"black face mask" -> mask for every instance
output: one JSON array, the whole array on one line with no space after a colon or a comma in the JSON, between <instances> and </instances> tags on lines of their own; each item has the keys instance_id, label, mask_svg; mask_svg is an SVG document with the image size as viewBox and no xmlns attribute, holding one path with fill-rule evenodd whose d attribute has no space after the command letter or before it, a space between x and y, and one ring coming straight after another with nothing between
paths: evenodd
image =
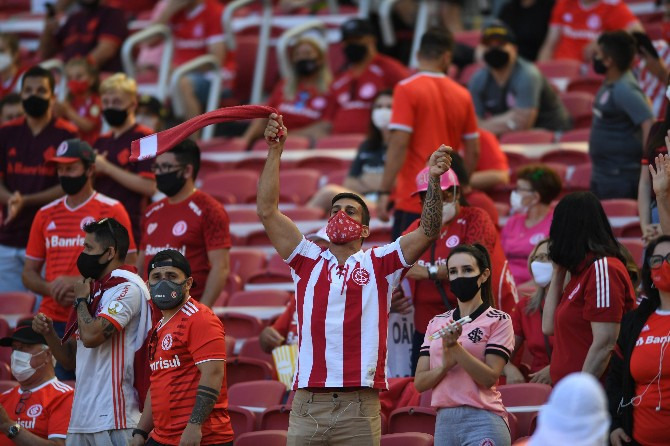
<instances>
[{"instance_id":1,"label":"black face mask","mask_svg":"<svg viewBox=\"0 0 670 446\"><path fill-rule=\"evenodd\" d=\"M368 53L368 49L366 45L355 43L350 43L344 46L344 54L348 62L353 63L358 63L364 60Z\"/></svg>"},{"instance_id":2,"label":"black face mask","mask_svg":"<svg viewBox=\"0 0 670 446\"><path fill-rule=\"evenodd\" d=\"M46 113L49 107L49 100L35 95L32 95L25 99L22 100L22 105L24 110L27 115L33 118L39 118L43 117Z\"/></svg>"},{"instance_id":3,"label":"black face mask","mask_svg":"<svg viewBox=\"0 0 670 446\"><path fill-rule=\"evenodd\" d=\"M169 197L176 195L183 187L187 180L182 176L179 175L183 169L180 169L175 171L156 175L157 189L164 194Z\"/></svg>"},{"instance_id":4,"label":"black face mask","mask_svg":"<svg viewBox=\"0 0 670 446\"><path fill-rule=\"evenodd\" d=\"M607 72L607 68L604 64L602 59L594 57L592 60L592 64L594 72L601 75L606 73Z\"/></svg>"},{"instance_id":5,"label":"black face mask","mask_svg":"<svg viewBox=\"0 0 670 446\"><path fill-rule=\"evenodd\" d=\"M73 195L78 193L84 186L88 179L88 177L85 172L83 175L76 177L63 176L59 176L59 181L63 189L67 195Z\"/></svg>"},{"instance_id":6,"label":"black face mask","mask_svg":"<svg viewBox=\"0 0 670 446\"><path fill-rule=\"evenodd\" d=\"M486 51L483 56L485 63L489 66L494 69L499 69L505 66L509 63L510 58L510 54L500 48L495 47Z\"/></svg>"},{"instance_id":7,"label":"black face mask","mask_svg":"<svg viewBox=\"0 0 670 446\"><path fill-rule=\"evenodd\" d=\"M99 254L87 254L83 252L80 254L77 260L77 266L79 271L84 278L90 278L95 280L99 279L105 269L111 263L111 259L104 263L98 263L107 250L106 250Z\"/></svg>"},{"instance_id":8,"label":"black face mask","mask_svg":"<svg viewBox=\"0 0 670 446\"><path fill-rule=\"evenodd\" d=\"M460 277L456 279L450 280L450 288L452 292L457 298L461 302L467 302L473 299L477 294L480 288L477 282L480 276L480 275L472 277Z\"/></svg>"},{"instance_id":9,"label":"black face mask","mask_svg":"<svg viewBox=\"0 0 670 446\"><path fill-rule=\"evenodd\" d=\"M294 67L296 73L300 76L309 76L313 74L319 70L319 65L316 59L306 59L300 60L295 62Z\"/></svg>"},{"instance_id":10,"label":"black face mask","mask_svg":"<svg viewBox=\"0 0 670 446\"><path fill-rule=\"evenodd\" d=\"M89 1L83 0L79 0L78 3L81 7L91 10L96 10L99 5L100 1L98 0L87 0Z\"/></svg>"},{"instance_id":11,"label":"black face mask","mask_svg":"<svg viewBox=\"0 0 670 446\"><path fill-rule=\"evenodd\" d=\"M128 117L128 110L122 110L111 108L107 108L102 111L103 116L106 122L112 127L119 127L125 123Z\"/></svg>"},{"instance_id":12,"label":"black face mask","mask_svg":"<svg viewBox=\"0 0 670 446\"><path fill-rule=\"evenodd\" d=\"M168 310L174 308L183 302L184 294L183 287L186 281L179 283L175 283L168 280L162 280L150 286L150 291L151 299L158 308L162 310Z\"/></svg>"}]
</instances>

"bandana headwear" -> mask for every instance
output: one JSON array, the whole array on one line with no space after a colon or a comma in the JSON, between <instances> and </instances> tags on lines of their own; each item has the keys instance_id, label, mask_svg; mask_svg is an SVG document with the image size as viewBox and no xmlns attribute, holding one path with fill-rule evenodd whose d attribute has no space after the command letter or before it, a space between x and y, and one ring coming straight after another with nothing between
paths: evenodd
<instances>
[{"instance_id":1,"label":"bandana headwear","mask_svg":"<svg viewBox=\"0 0 670 446\"><path fill-rule=\"evenodd\" d=\"M139 139L132 142L130 161L134 162L154 157L169 150L184 140L197 131L209 125L225 122L258 118L266 118L273 113L279 114L275 108L266 106L252 105L245 105L218 109L195 117L188 120L181 124L171 128Z\"/></svg>"},{"instance_id":2,"label":"bandana headwear","mask_svg":"<svg viewBox=\"0 0 670 446\"><path fill-rule=\"evenodd\" d=\"M361 238L363 226L362 224L354 220L345 213L344 210L341 210L329 219L326 229L326 233L333 244L344 244Z\"/></svg>"}]
</instances>

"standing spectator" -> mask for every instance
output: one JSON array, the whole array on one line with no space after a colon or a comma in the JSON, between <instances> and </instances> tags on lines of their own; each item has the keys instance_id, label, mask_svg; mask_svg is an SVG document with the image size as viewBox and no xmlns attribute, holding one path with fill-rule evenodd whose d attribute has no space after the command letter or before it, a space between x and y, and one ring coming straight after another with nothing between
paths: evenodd
<instances>
[{"instance_id":1,"label":"standing spectator","mask_svg":"<svg viewBox=\"0 0 670 446\"><path fill-rule=\"evenodd\" d=\"M346 71L336 78L331 86L329 104L329 108L326 114L327 118L332 124L332 133L366 133L369 124L370 110L373 100L380 91L393 88L397 83L409 75L408 69L399 62L392 58L378 53L376 39L372 25L369 21L362 19L351 19L342 25L341 30L344 55L348 64ZM440 144L429 146L436 147Z\"/></svg>"},{"instance_id":2,"label":"standing spectator","mask_svg":"<svg viewBox=\"0 0 670 446\"><path fill-rule=\"evenodd\" d=\"M296 393L290 418L288 445L306 445L313 440L321 442L327 437L330 445L349 445L353 436L361 444L379 444L381 433L379 391L387 387L385 374L388 314L392 292L412 264L439 234L442 209L442 195L439 188L440 176L450 168L450 149L442 145L430 158L430 182L420 228L385 246L363 251L362 242L369 234L369 212L363 200L357 194L344 194L334 197L326 232L330 240L327 249L306 240L292 221L279 211L279 169L282 150L288 132L279 115L271 114L265 134L269 147L269 154L259 182L257 202L258 214L275 249L291 268L295 279L299 337L298 364L293 387ZM353 403L358 410L346 411Z\"/></svg>"},{"instance_id":3,"label":"standing spectator","mask_svg":"<svg viewBox=\"0 0 670 446\"><path fill-rule=\"evenodd\" d=\"M556 131L567 130L570 126L570 118L558 95L544 76L535 65L519 57L515 37L510 29L503 23L494 23L484 28L482 33L483 57L486 65L475 73L469 83L468 87L473 99L480 127L498 135L511 131L526 130L532 128L543 128Z\"/></svg>"},{"instance_id":4,"label":"standing spectator","mask_svg":"<svg viewBox=\"0 0 670 446\"><path fill-rule=\"evenodd\" d=\"M226 283L229 270L229 250L231 246L228 215L222 205L209 195L194 188L200 165L200 150L192 140L186 140L156 158L152 169L156 177L157 189L168 197L150 205L145 212L141 227L142 235L137 265L140 271L149 264L156 253L165 249L175 249L184 255L192 266L194 284L191 296L210 308L219 296Z\"/></svg>"},{"instance_id":5,"label":"standing spectator","mask_svg":"<svg viewBox=\"0 0 670 446\"><path fill-rule=\"evenodd\" d=\"M233 431L227 410L228 402L225 374L226 351L224 328L218 317L208 308L188 295L193 283L190 266L185 257L177 251L169 249L158 252L148 265L148 280L152 302L161 310L162 318L153 329L149 346L149 358L151 370L151 385L140 421L133 433L133 446L197 445L204 444L233 446Z\"/></svg>"},{"instance_id":6,"label":"standing spectator","mask_svg":"<svg viewBox=\"0 0 670 446\"><path fill-rule=\"evenodd\" d=\"M102 113L110 129L108 133L101 135L92 146L98 151L95 162L98 175L95 182L96 190L123 203L129 215L135 240L140 240L141 236L140 224L144 208L156 189L155 179L151 169L151 160L129 163L131 142L153 133L153 130L137 123L135 115L138 106L136 82L122 73L118 73L104 80L100 88L102 100Z\"/></svg>"},{"instance_id":7,"label":"standing spectator","mask_svg":"<svg viewBox=\"0 0 670 446\"><path fill-rule=\"evenodd\" d=\"M435 430L436 446L457 446L465 444L491 444L503 446L511 444L507 414L495 385L509 359L514 346L514 334L510 316L502 311L495 309L492 290L491 260L485 247L475 244L456 247L449 255L447 262L448 275L452 290L458 298L458 307L431 318L422 347L414 384L419 393L432 389L431 406L438 409ZM450 325L464 316L468 316L473 320L463 326L459 324ZM434 339L430 336L442 329L446 331L444 337Z\"/></svg>"},{"instance_id":8,"label":"standing spectator","mask_svg":"<svg viewBox=\"0 0 670 446\"><path fill-rule=\"evenodd\" d=\"M500 12L498 18L510 27L512 31L517 38L518 50L519 55L526 60L533 61L537 59L540 48L546 37L552 12L555 2L554 0L512 0L505 3Z\"/></svg>"},{"instance_id":9,"label":"standing spectator","mask_svg":"<svg viewBox=\"0 0 670 446\"><path fill-rule=\"evenodd\" d=\"M20 65L19 40L17 36L10 34L0 34L0 99L16 90L17 84L23 72Z\"/></svg>"},{"instance_id":10,"label":"standing spectator","mask_svg":"<svg viewBox=\"0 0 670 446\"><path fill-rule=\"evenodd\" d=\"M57 104L56 114L72 122L79 130L80 139L92 145L98 137L102 126L101 110L102 106L100 96L98 92L99 82L97 69L84 58L76 57L67 62L65 66L65 73L67 78L68 96L65 102Z\"/></svg>"},{"instance_id":11,"label":"standing spectator","mask_svg":"<svg viewBox=\"0 0 670 446\"><path fill-rule=\"evenodd\" d=\"M595 52L595 41L603 32L620 30L644 32L642 26L624 2L620 0L558 0L552 11L549 30L538 55L538 61L546 61L554 59L571 59L589 64Z\"/></svg>"},{"instance_id":12,"label":"standing spectator","mask_svg":"<svg viewBox=\"0 0 670 446\"><path fill-rule=\"evenodd\" d=\"M61 339L54 329L52 319L40 312L33 318L33 329L44 336L56 359L71 369L76 368L77 382L66 444L75 446L95 445L126 446L131 439L132 430L140 419L138 392L134 385L136 378L135 357L144 344L151 327L151 312L147 287L133 267L126 264L126 254L132 243L132 237L126 227L113 218L104 218L98 221L92 220L84 226L83 248L77 260L77 266L83 279L76 282L74 288L74 310L65 336Z\"/></svg>"},{"instance_id":13,"label":"standing spectator","mask_svg":"<svg viewBox=\"0 0 670 446\"><path fill-rule=\"evenodd\" d=\"M619 327L623 314L635 306L635 293L623 257L601 204L591 192L576 192L566 196L556 206L550 230L549 256L555 267L545 303L542 321L543 334L554 335L554 346L550 363L551 381L555 384L571 372L582 371L589 373L599 379L603 377L619 332ZM565 283L568 271L571 279Z\"/></svg>"},{"instance_id":14,"label":"standing spectator","mask_svg":"<svg viewBox=\"0 0 670 446\"><path fill-rule=\"evenodd\" d=\"M610 413L613 419L610 438L613 446L621 446L627 444L661 445L667 442L668 434L665 428L668 417L668 399L670 358L664 357L670 325L670 266L668 262L670 253L670 236L664 235L650 242L645 253L642 275L642 281L646 297L635 310L625 315L622 321L618 340L610 364L607 387L610 404Z\"/></svg>"},{"instance_id":15,"label":"standing spectator","mask_svg":"<svg viewBox=\"0 0 670 446\"><path fill-rule=\"evenodd\" d=\"M167 117L167 110L157 98L149 95L141 95L138 99L137 108L135 112L135 119L138 124L154 131L155 132L159 132L165 128L165 120Z\"/></svg>"},{"instance_id":16,"label":"standing spectator","mask_svg":"<svg viewBox=\"0 0 670 446\"><path fill-rule=\"evenodd\" d=\"M636 41L637 56L634 64L633 71L641 89L650 100L652 108L653 114L657 119L663 119L663 113L667 106L667 91L668 79L670 75L668 68L670 64L670 46L666 41L662 39L651 41L646 34L638 32L633 32L632 34Z\"/></svg>"},{"instance_id":17,"label":"standing spectator","mask_svg":"<svg viewBox=\"0 0 670 446\"><path fill-rule=\"evenodd\" d=\"M62 51L62 55L65 61L78 57L86 58L92 65L102 72L117 72L122 70L120 55L120 48L128 33L125 16L122 10L104 5L104 0L77 0L80 8L68 17L63 25L59 27L59 19L55 16L46 15L45 24L40 40L40 51L42 60L48 59Z\"/></svg>"},{"instance_id":18,"label":"standing spectator","mask_svg":"<svg viewBox=\"0 0 670 446\"><path fill-rule=\"evenodd\" d=\"M23 108L26 114L25 118L18 119L0 128L0 203L6 206L5 220L0 227L0 291L25 290L20 279L24 266L25 252L31 224L39 208L62 195L64 191L59 187L54 166L45 164L45 160L53 156L58 146L65 140L76 136L76 128L66 121L53 117L53 107L55 102L54 87L55 83L53 75L43 68L37 66L28 70L23 77L21 95Z\"/></svg>"},{"instance_id":19,"label":"standing spectator","mask_svg":"<svg viewBox=\"0 0 670 446\"><path fill-rule=\"evenodd\" d=\"M106 217L114 217L129 230L131 228L128 216L122 204L95 191L92 186L95 156L89 145L79 140L69 140L62 143L51 162L57 163L58 178L66 195L50 203L39 210L33 220L27 245L25 265L23 271L23 281L26 288L43 297L38 310L54 321L55 329L59 336L63 336L70 311L75 298L75 283L81 279L77 257L84 242L84 224ZM71 379L59 365L56 370L58 377L64 379ZM130 242L131 260L134 260L136 247L131 236Z\"/></svg>"},{"instance_id":20,"label":"standing spectator","mask_svg":"<svg viewBox=\"0 0 670 446\"><path fill-rule=\"evenodd\" d=\"M420 217L421 204L417 196L412 196L416 176L425 166L431 150L444 142L456 146L464 143L464 160L469 173L475 170L479 156L479 144L475 111L469 92L445 75L450 65L454 37L446 30L432 29L423 34L418 54L419 73L403 81L395 88L392 115L389 127L392 131L377 206L377 213L380 219L388 220L390 196L393 189L394 209L393 239L397 238L410 224Z\"/></svg>"},{"instance_id":21,"label":"standing spectator","mask_svg":"<svg viewBox=\"0 0 670 446\"><path fill-rule=\"evenodd\" d=\"M511 211L513 215L508 219L501 233L501 242L515 280L519 285L532 279L527 267L527 258L539 241L548 237L553 215L551 207L552 201L558 197L562 189L562 182L556 172L546 165L537 164L522 167L518 172L516 187L510 197Z\"/></svg>"},{"instance_id":22,"label":"standing spectator","mask_svg":"<svg viewBox=\"0 0 670 446\"><path fill-rule=\"evenodd\" d=\"M12 374L19 384L0 395L0 432L8 438L0 437L0 445L64 446L69 422L74 392L72 388L55 377L52 354L43 336L32 330L32 319L19 320L16 329L11 336L0 339L0 346L12 348Z\"/></svg>"},{"instance_id":23,"label":"standing spectator","mask_svg":"<svg viewBox=\"0 0 670 446\"><path fill-rule=\"evenodd\" d=\"M0 101L0 126L4 125L10 121L23 117L24 113L22 105L21 96L16 93L10 93L2 98Z\"/></svg>"},{"instance_id":24,"label":"standing spectator","mask_svg":"<svg viewBox=\"0 0 670 446\"><path fill-rule=\"evenodd\" d=\"M637 199L640 176L640 168L639 164L653 121L653 116L649 103L630 70L635 56L635 40L625 31L614 31L602 34L599 38L593 65L595 71L605 75L605 80L596 95L593 108L593 120L589 142L589 152L593 166L591 181L591 189L599 199L626 198Z\"/></svg>"}]
</instances>

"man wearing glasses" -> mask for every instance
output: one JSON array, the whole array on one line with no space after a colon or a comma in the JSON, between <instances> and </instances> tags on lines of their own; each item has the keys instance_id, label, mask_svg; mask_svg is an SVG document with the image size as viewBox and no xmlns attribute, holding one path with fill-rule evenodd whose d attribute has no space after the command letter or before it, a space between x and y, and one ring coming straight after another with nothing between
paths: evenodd
<instances>
[{"instance_id":1,"label":"man wearing glasses","mask_svg":"<svg viewBox=\"0 0 670 446\"><path fill-rule=\"evenodd\" d=\"M226 284L229 268L229 250L231 246L228 215L222 205L209 195L195 188L195 183L200 165L200 150L192 140L185 140L170 150L158 156L152 168L155 175L158 190L164 193L167 197L149 206L145 212L142 224L142 235L137 264L138 270L142 271L157 253L166 249L175 249L185 256L191 266L194 285L191 291L191 296L208 307L212 306Z\"/></svg>"},{"instance_id":2,"label":"man wearing glasses","mask_svg":"<svg viewBox=\"0 0 670 446\"><path fill-rule=\"evenodd\" d=\"M61 446L65 444L65 439L70 418L73 396L73 388L55 378L52 354L43 336L32 330L32 318L19 321L15 331L11 336L0 339L0 346L12 348L12 374L20 384L7 392L0 394L0 434L0 446L18 445L45 446Z\"/></svg>"}]
</instances>

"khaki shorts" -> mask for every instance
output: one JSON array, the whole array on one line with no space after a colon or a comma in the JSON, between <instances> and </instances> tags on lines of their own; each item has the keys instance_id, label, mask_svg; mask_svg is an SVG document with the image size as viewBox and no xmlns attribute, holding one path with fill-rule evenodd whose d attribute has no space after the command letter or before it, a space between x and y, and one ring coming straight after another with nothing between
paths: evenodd
<instances>
[{"instance_id":1,"label":"khaki shorts","mask_svg":"<svg viewBox=\"0 0 670 446\"><path fill-rule=\"evenodd\" d=\"M132 429L122 429L120 430L111 430L92 433L68 433L66 439L66 446L126 446L132 439Z\"/></svg>"}]
</instances>

